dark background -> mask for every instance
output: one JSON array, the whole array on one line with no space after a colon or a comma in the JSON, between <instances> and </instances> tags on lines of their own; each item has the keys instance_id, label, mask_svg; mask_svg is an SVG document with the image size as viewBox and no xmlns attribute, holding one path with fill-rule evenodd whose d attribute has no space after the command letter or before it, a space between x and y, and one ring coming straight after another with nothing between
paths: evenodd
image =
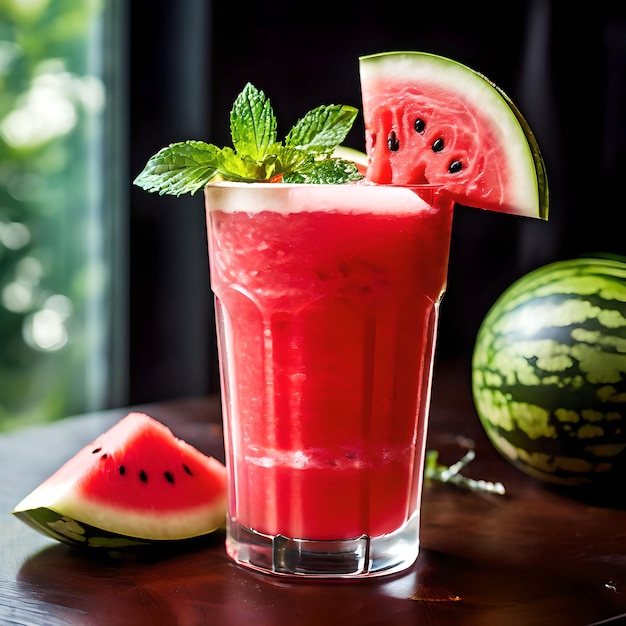
<instances>
[{"instance_id":1,"label":"dark background","mask_svg":"<svg viewBox=\"0 0 626 626\"><path fill-rule=\"evenodd\" d=\"M129 50L131 55L129 149L130 238L130 402L204 393L217 389L217 375L202 196L174 198L156 196L131 187L130 182L152 154L168 143L195 138L221 145L230 144L228 118L233 100L249 80L271 98L283 136L300 115L321 104L350 104L360 108L358 56L388 50L421 50L451 57L485 74L509 94L524 114L536 136L546 162L551 192L550 221L543 222L460 207L456 208L447 293L442 304L438 359L469 358L480 322L499 294L519 276L545 263L590 252L626 253L623 222L626 154L626 10L617 3L596 2L583 8L568 3L544 0L510 3L438 3L434 5L352 0L305 5L279 0L261 6L199 0L152 0L149 13L144 3L130 2ZM361 117L346 141L354 148L364 149Z\"/></svg>"}]
</instances>

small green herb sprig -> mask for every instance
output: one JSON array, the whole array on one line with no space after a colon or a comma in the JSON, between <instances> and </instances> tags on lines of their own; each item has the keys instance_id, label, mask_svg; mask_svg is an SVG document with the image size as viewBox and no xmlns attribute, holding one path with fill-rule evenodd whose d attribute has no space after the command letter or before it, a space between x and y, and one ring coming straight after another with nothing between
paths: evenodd
<instances>
[{"instance_id":1,"label":"small green herb sprig","mask_svg":"<svg viewBox=\"0 0 626 626\"><path fill-rule=\"evenodd\" d=\"M438 450L427 450L425 464L425 478L432 481L450 484L473 491L485 492L500 495L505 495L505 488L503 483L478 480L462 475L461 472L475 457L475 452L473 448L469 448L460 460L449 466L441 465L438 460L439 456ZM473 442L468 441L472 446Z\"/></svg>"},{"instance_id":2,"label":"small green herb sprig","mask_svg":"<svg viewBox=\"0 0 626 626\"><path fill-rule=\"evenodd\" d=\"M353 162L332 156L336 148L342 144L351 128L359 110L353 107L341 105L320 106L310 111L295 124L283 141L277 141L277 120L270 102L263 92L248 83L234 102L230 115L230 127L233 147L219 148L215 145L193 140L171 144L150 158L142 172L134 179L134 184L147 191L170 195L193 194L208 183L222 180L244 182L267 182L341 184L362 178Z\"/></svg>"}]
</instances>

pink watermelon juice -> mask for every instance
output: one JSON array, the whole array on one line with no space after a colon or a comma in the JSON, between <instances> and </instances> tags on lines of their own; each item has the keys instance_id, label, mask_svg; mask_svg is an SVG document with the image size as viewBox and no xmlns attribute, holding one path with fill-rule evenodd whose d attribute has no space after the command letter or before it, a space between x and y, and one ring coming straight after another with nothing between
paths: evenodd
<instances>
[{"instance_id":1,"label":"pink watermelon juice","mask_svg":"<svg viewBox=\"0 0 626 626\"><path fill-rule=\"evenodd\" d=\"M227 462L230 479L229 514L231 527L243 527L261 535L329 541L382 536L402 528L419 510L432 361L439 304L445 288L453 204L438 196L432 187L419 190L426 202L413 190L364 184L339 186L264 184L207 187L206 192L211 280L216 301Z\"/></svg>"}]
</instances>

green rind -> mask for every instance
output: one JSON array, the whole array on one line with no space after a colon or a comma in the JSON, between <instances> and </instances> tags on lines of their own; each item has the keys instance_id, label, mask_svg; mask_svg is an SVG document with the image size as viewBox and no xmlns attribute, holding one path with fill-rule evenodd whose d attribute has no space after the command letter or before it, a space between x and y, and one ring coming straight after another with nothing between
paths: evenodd
<instances>
[{"instance_id":1,"label":"green rind","mask_svg":"<svg viewBox=\"0 0 626 626\"><path fill-rule=\"evenodd\" d=\"M472 362L472 391L477 412L488 436L503 456L527 473L547 481L567 485L583 485L611 479L626 469L626 264L611 258L586 258L552 263L524 276L503 293L485 317L477 335Z\"/></svg>"},{"instance_id":2,"label":"green rind","mask_svg":"<svg viewBox=\"0 0 626 626\"><path fill-rule=\"evenodd\" d=\"M73 547L109 550L133 550L141 548L170 546L193 541L209 536L223 526L218 526L200 535L178 539L148 539L130 536L105 530L72 518L47 507L18 511L13 511L14 515L31 527L44 535Z\"/></svg>"},{"instance_id":3,"label":"green rind","mask_svg":"<svg viewBox=\"0 0 626 626\"><path fill-rule=\"evenodd\" d=\"M367 155L363 152L347 146L337 146L331 157L347 160L354 162L357 166L366 167L368 162Z\"/></svg>"},{"instance_id":4,"label":"green rind","mask_svg":"<svg viewBox=\"0 0 626 626\"><path fill-rule=\"evenodd\" d=\"M526 138L532 156L536 174L537 182L538 208L538 218L544 220L548 220L549 214L549 187L545 163L538 144L534 135L528 123L518 108L507 94L503 90L481 74L476 73L494 86L508 105L518 120ZM475 71L470 68L466 68L470 71Z\"/></svg>"},{"instance_id":5,"label":"green rind","mask_svg":"<svg viewBox=\"0 0 626 626\"><path fill-rule=\"evenodd\" d=\"M513 101L502 89L481 73L463 64L439 55L429 53L412 51L398 51L378 53L362 56L359 59L362 74L369 67L375 67L381 64L388 64L397 60L409 59L415 64L433 64L437 66L442 76L450 69L460 70L467 76L472 76L493 92L517 122L528 147L529 155L533 165L536 181L536 215L531 216L547 221L549 212L549 189L545 164L536 139L527 122Z\"/></svg>"},{"instance_id":6,"label":"green rind","mask_svg":"<svg viewBox=\"0 0 626 626\"><path fill-rule=\"evenodd\" d=\"M164 512L148 507L140 512L117 507L109 506L102 500L92 500L81 494L73 493L50 497L50 493L45 484L34 491L17 505L12 512L21 519L33 516L35 525L40 525L37 511L52 511L57 515L111 536L131 537L148 541L171 541L182 540L207 534L223 524L226 517L226 494L219 494L202 507L186 508ZM139 499L144 495L138 490L136 494ZM43 527L47 535L47 527Z\"/></svg>"}]
</instances>

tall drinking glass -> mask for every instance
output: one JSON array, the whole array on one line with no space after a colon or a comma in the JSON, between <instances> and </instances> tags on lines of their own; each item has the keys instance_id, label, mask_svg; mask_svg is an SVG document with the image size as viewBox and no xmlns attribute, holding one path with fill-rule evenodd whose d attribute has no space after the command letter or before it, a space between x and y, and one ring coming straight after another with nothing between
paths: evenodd
<instances>
[{"instance_id":1,"label":"tall drinking glass","mask_svg":"<svg viewBox=\"0 0 626 626\"><path fill-rule=\"evenodd\" d=\"M308 185L223 183L205 188L211 279L215 299L229 493L226 548L233 561L259 571L288 576L358 578L397 572L409 567L418 556L421 495L433 356L439 307L446 283L453 203L432 186L405 188L364 184L342 185Z\"/></svg>"}]
</instances>

